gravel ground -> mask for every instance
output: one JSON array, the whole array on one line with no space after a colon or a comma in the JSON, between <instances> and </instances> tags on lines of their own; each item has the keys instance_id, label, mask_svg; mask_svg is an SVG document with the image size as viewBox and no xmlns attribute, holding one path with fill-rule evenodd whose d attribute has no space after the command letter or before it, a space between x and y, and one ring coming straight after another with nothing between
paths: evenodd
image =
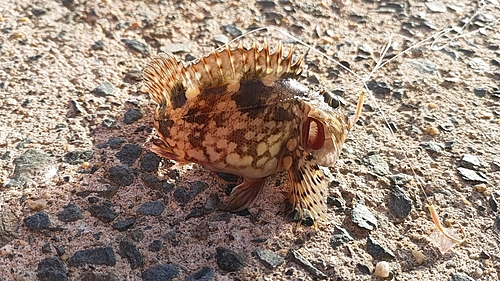
<instances>
[{"instance_id":1,"label":"gravel ground","mask_svg":"<svg viewBox=\"0 0 500 281\"><path fill-rule=\"evenodd\" d=\"M500 9L498 1L385 2L373 1L249 1L237 4L232 1L98 1L72 0L54 1L2 0L0 8L0 280L380 280L373 272L378 262L387 261L389 280L500 280L500 215L497 208L500 196ZM316 228L291 222L285 200L288 184L283 173L271 178L260 199L252 208L233 215L222 210L228 193L239 179L231 175L212 173L195 164L183 166L159 158L147 150L147 141L152 131L153 105L142 89L141 70L150 58L163 51L171 51L180 59L191 60L250 30L265 26L277 26L343 63L363 77L374 68L384 44L392 38L386 60L429 36L451 27L432 48L429 44L413 49L372 74L368 84L397 137L391 136L374 100L368 100L336 166L326 170L331 180L327 217ZM361 88L359 79L309 51L305 59L304 84L324 86L343 96L347 107L353 109ZM426 194L434 203L446 226L463 226L467 241L442 253L426 206ZM266 35L272 48L280 37L276 32L261 32L245 39L261 41ZM423 184L419 185L410 167Z\"/></svg>"}]
</instances>

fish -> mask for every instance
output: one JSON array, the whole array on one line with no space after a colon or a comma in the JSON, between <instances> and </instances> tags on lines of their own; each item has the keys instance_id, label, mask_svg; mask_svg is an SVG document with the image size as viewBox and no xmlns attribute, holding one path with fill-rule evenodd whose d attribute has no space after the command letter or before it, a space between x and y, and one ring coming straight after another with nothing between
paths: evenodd
<instances>
[{"instance_id":1,"label":"fish","mask_svg":"<svg viewBox=\"0 0 500 281\"><path fill-rule=\"evenodd\" d=\"M234 174L243 178L242 182L233 189L226 204L226 211L237 212L251 207L262 192L267 178L285 170L289 179L288 199L293 209L298 210L301 216L307 211L315 222L324 216L326 209L326 198L328 194L328 181L319 166L334 167L349 132L359 118L365 94L360 94L355 114L351 116L329 93L314 90L299 81L302 70L303 55L294 55L292 46L285 56L281 41L272 52L266 41L261 49L254 43L248 48L241 43L234 49L228 45L189 63L179 61L170 53L162 53L150 61L143 70L144 82L151 99L156 104L154 123L156 133L152 141L151 151L162 157L176 161L181 164L196 163L211 171Z\"/></svg>"}]
</instances>

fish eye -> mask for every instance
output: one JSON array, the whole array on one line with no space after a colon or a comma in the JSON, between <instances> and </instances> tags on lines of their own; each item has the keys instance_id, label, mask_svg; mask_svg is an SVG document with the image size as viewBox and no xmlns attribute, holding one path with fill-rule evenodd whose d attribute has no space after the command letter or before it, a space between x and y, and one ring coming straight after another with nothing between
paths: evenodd
<instances>
[{"instance_id":1,"label":"fish eye","mask_svg":"<svg viewBox=\"0 0 500 281\"><path fill-rule=\"evenodd\" d=\"M331 107L334 109L338 108L341 104L341 102L339 98L335 96L330 93L326 92L323 93L325 103L326 103Z\"/></svg>"}]
</instances>

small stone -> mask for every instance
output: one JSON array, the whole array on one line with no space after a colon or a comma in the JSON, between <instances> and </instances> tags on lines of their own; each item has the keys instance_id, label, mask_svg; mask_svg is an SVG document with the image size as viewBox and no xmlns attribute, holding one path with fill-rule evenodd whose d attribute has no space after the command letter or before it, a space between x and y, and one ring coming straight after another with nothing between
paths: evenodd
<instances>
[{"instance_id":1,"label":"small stone","mask_svg":"<svg viewBox=\"0 0 500 281\"><path fill-rule=\"evenodd\" d=\"M63 210L57 214L58 220L64 222L71 222L83 219L83 215L81 211L78 207L77 205L71 203L64 207L63 206Z\"/></svg>"},{"instance_id":2,"label":"small stone","mask_svg":"<svg viewBox=\"0 0 500 281\"><path fill-rule=\"evenodd\" d=\"M121 241L119 245L119 252L122 257L126 257L130 265L131 269L135 269L143 265L144 263L143 257L135 245L127 241Z\"/></svg>"},{"instance_id":3,"label":"small stone","mask_svg":"<svg viewBox=\"0 0 500 281\"><path fill-rule=\"evenodd\" d=\"M103 50L105 46L105 43L101 40L97 40L99 41L95 41L93 45L90 47L94 50Z\"/></svg>"},{"instance_id":4,"label":"small stone","mask_svg":"<svg viewBox=\"0 0 500 281\"><path fill-rule=\"evenodd\" d=\"M212 212L220 209L222 204L221 205L221 201L217 193L211 193L208 197L206 202L205 203L204 208L204 212L206 213L210 213Z\"/></svg>"},{"instance_id":5,"label":"small stone","mask_svg":"<svg viewBox=\"0 0 500 281\"><path fill-rule=\"evenodd\" d=\"M469 65L473 70L484 71L489 71L490 69L489 64L480 58L472 58L469 63Z\"/></svg>"},{"instance_id":6,"label":"small stone","mask_svg":"<svg viewBox=\"0 0 500 281\"><path fill-rule=\"evenodd\" d=\"M126 219L119 221L113 224L112 227L117 230L123 232L121 231L125 231L129 229L135 224L136 220L135 218L126 218Z\"/></svg>"},{"instance_id":7,"label":"small stone","mask_svg":"<svg viewBox=\"0 0 500 281\"><path fill-rule=\"evenodd\" d=\"M46 244L42 245L41 251L44 253L51 253L51 247L50 243L44 243Z\"/></svg>"},{"instance_id":8,"label":"small stone","mask_svg":"<svg viewBox=\"0 0 500 281\"><path fill-rule=\"evenodd\" d=\"M338 226L335 226L335 231L330 240L330 245L331 243L332 247L337 247L345 243L347 243L354 240L354 239L346 229Z\"/></svg>"},{"instance_id":9,"label":"small stone","mask_svg":"<svg viewBox=\"0 0 500 281\"><path fill-rule=\"evenodd\" d=\"M191 218L195 218L202 217L204 215L204 211L203 208L198 207L194 207L186 217L185 220L189 220Z\"/></svg>"},{"instance_id":10,"label":"small stone","mask_svg":"<svg viewBox=\"0 0 500 281\"><path fill-rule=\"evenodd\" d=\"M442 123L444 124L440 124L439 127L444 131L450 132L453 131L454 127L455 126L451 123Z\"/></svg>"},{"instance_id":11,"label":"small stone","mask_svg":"<svg viewBox=\"0 0 500 281\"><path fill-rule=\"evenodd\" d=\"M378 154L374 153L376 154L370 154L366 156L363 160L364 164L368 166L374 173L380 176L388 175L389 173L389 166L385 160Z\"/></svg>"},{"instance_id":12,"label":"small stone","mask_svg":"<svg viewBox=\"0 0 500 281\"><path fill-rule=\"evenodd\" d=\"M113 209L113 205L110 201L106 201L102 203L104 204L98 205L94 205L90 206L89 211L93 217L95 217L102 221L106 223L113 221L118 215Z\"/></svg>"},{"instance_id":13,"label":"small stone","mask_svg":"<svg viewBox=\"0 0 500 281\"><path fill-rule=\"evenodd\" d=\"M428 134L432 136L437 135L441 134L440 133L439 129L435 127L431 126L432 127L428 127L424 129L426 132Z\"/></svg>"},{"instance_id":14,"label":"small stone","mask_svg":"<svg viewBox=\"0 0 500 281\"><path fill-rule=\"evenodd\" d=\"M147 202L141 205L137 210L138 213L141 213L145 215L158 216L162 214L164 210L164 203L160 201L150 201L152 202Z\"/></svg>"},{"instance_id":15,"label":"small stone","mask_svg":"<svg viewBox=\"0 0 500 281\"><path fill-rule=\"evenodd\" d=\"M174 194L173 195L176 200L177 201L182 204L186 204L187 203L191 200L191 196L189 194L184 188L180 187L174 190Z\"/></svg>"},{"instance_id":16,"label":"small stone","mask_svg":"<svg viewBox=\"0 0 500 281\"><path fill-rule=\"evenodd\" d=\"M18 233L19 223L18 219L13 212L7 209L7 210L0 211L0 248L6 245L11 241L19 237Z\"/></svg>"},{"instance_id":17,"label":"small stone","mask_svg":"<svg viewBox=\"0 0 500 281\"><path fill-rule=\"evenodd\" d=\"M69 164L74 165L79 165L85 162L89 161L93 158L94 152L91 150L76 150L69 152L63 157L63 161Z\"/></svg>"},{"instance_id":18,"label":"small stone","mask_svg":"<svg viewBox=\"0 0 500 281\"><path fill-rule=\"evenodd\" d=\"M135 176L133 172L128 166L122 165L116 165L109 168L109 176L110 180L121 186L127 186L133 183L134 182L134 178Z\"/></svg>"},{"instance_id":19,"label":"small stone","mask_svg":"<svg viewBox=\"0 0 500 281\"><path fill-rule=\"evenodd\" d=\"M63 261L57 257L50 257L44 259L38 263L37 268L36 275L39 281L65 281L69 280L68 276L68 272L66 267Z\"/></svg>"},{"instance_id":20,"label":"small stone","mask_svg":"<svg viewBox=\"0 0 500 281\"><path fill-rule=\"evenodd\" d=\"M498 206L499 206L498 202L493 194L490 194L488 201L491 209L492 209L492 211L496 213L498 210ZM1 248L1 243L0 246ZM0 240L1 242L1 238Z\"/></svg>"},{"instance_id":21,"label":"small stone","mask_svg":"<svg viewBox=\"0 0 500 281\"><path fill-rule=\"evenodd\" d=\"M473 278L464 273L456 273L452 275L450 280L453 281L476 281Z\"/></svg>"},{"instance_id":22,"label":"small stone","mask_svg":"<svg viewBox=\"0 0 500 281\"><path fill-rule=\"evenodd\" d=\"M68 264L73 267L83 266L87 264L102 265L114 266L116 263L115 253L111 247L102 247L100 248L95 248L86 250L82 250L78 251L68 260Z\"/></svg>"},{"instance_id":23,"label":"small stone","mask_svg":"<svg viewBox=\"0 0 500 281\"><path fill-rule=\"evenodd\" d=\"M179 268L171 264L164 264L162 265L157 265L149 268L145 271L142 273L141 277L143 281L166 281L171 280L177 276L179 272Z\"/></svg>"},{"instance_id":24,"label":"small stone","mask_svg":"<svg viewBox=\"0 0 500 281\"><path fill-rule=\"evenodd\" d=\"M356 267L362 274L368 275L372 273L372 267L368 265L360 263L358 263L357 262Z\"/></svg>"},{"instance_id":25,"label":"small stone","mask_svg":"<svg viewBox=\"0 0 500 281\"><path fill-rule=\"evenodd\" d=\"M131 124L143 118L143 114L140 109L133 108L129 108L131 109L128 109L124 116L123 122L126 124Z\"/></svg>"},{"instance_id":26,"label":"small stone","mask_svg":"<svg viewBox=\"0 0 500 281\"><path fill-rule=\"evenodd\" d=\"M359 50L360 51L369 55L373 54L373 48L368 44L365 43L363 44L358 48Z\"/></svg>"},{"instance_id":27,"label":"small stone","mask_svg":"<svg viewBox=\"0 0 500 281\"><path fill-rule=\"evenodd\" d=\"M148 249L153 252L158 252L163 249L163 242L160 240L154 240L148 245Z\"/></svg>"},{"instance_id":28,"label":"small stone","mask_svg":"<svg viewBox=\"0 0 500 281\"><path fill-rule=\"evenodd\" d=\"M133 50L142 54L147 54L149 53L149 49L147 45L143 43L133 39L122 39L121 41L129 48Z\"/></svg>"},{"instance_id":29,"label":"small stone","mask_svg":"<svg viewBox=\"0 0 500 281\"><path fill-rule=\"evenodd\" d=\"M426 74L431 75L435 74L438 69L439 69L438 65L428 60L420 59L407 59L409 60L405 60L405 64L409 64L410 66L418 71L422 74Z\"/></svg>"},{"instance_id":30,"label":"small stone","mask_svg":"<svg viewBox=\"0 0 500 281\"><path fill-rule=\"evenodd\" d=\"M367 87L375 94L384 95L388 94L392 91L392 87L385 82L380 82L373 80L372 80L367 83Z\"/></svg>"},{"instance_id":31,"label":"small stone","mask_svg":"<svg viewBox=\"0 0 500 281\"><path fill-rule=\"evenodd\" d=\"M182 53L180 52L188 53L191 51L190 46L188 43L173 43L175 44L171 44L164 46L160 47L160 51L162 52L177 53Z\"/></svg>"},{"instance_id":32,"label":"small stone","mask_svg":"<svg viewBox=\"0 0 500 281\"><path fill-rule=\"evenodd\" d=\"M213 37L215 42L216 42L220 44L225 44L229 42L229 38L225 35L221 34L218 34Z\"/></svg>"},{"instance_id":33,"label":"small stone","mask_svg":"<svg viewBox=\"0 0 500 281\"><path fill-rule=\"evenodd\" d=\"M30 209L34 211L40 211L46 208L47 206L47 200L43 199L39 199L35 200L28 200L26 201Z\"/></svg>"},{"instance_id":34,"label":"small stone","mask_svg":"<svg viewBox=\"0 0 500 281\"><path fill-rule=\"evenodd\" d=\"M143 240L145 236L142 230L140 229L133 229L130 233L130 237L133 241L138 242L142 241Z\"/></svg>"},{"instance_id":35,"label":"small stone","mask_svg":"<svg viewBox=\"0 0 500 281\"><path fill-rule=\"evenodd\" d=\"M148 151L141 160L140 169L146 172L153 172L157 170L159 166L161 159L159 156L152 152Z\"/></svg>"},{"instance_id":36,"label":"small stone","mask_svg":"<svg viewBox=\"0 0 500 281\"><path fill-rule=\"evenodd\" d=\"M112 85L109 81L105 81L93 90L93 93L97 96L105 97L106 96L112 96L115 90L113 84Z\"/></svg>"},{"instance_id":37,"label":"small stone","mask_svg":"<svg viewBox=\"0 0 500 281\"><path fill-rule=\"evenodd\" d=\"M415 250L412 250L412 254L416 261L418 265L422 264L426 257L425 256L421 251L417 250L413 249Z\"/></svg>"},{"instance_id":38,"label":"small stone","mask_svg":"<svg viewBox=\"0 0 500 281\"><path fill-rule=\"evenodd\" d=\"M14 173L14 177L4 186L8 188L13 187L21 187L25 185L28 179L37 180L41 180L45 181L53 177L57 172L57 168L54 164L53 158L42 152L32 149L28 149L22 154L20 156L13 160L15 166Z\"/></svg>"},{"instance_id":39,"label":"small stone","mask_svg":"<svg viewBox=\"0 0 500 281\"><path fill-rule=\"evenodd\" d=\"M494 158L493 162L491 163L499 169L500 169L500 158Z\"/></svg>"},{"instance_id":40,"label":"small stone","mask_svg":"<svg viewBox=\"0 0 500 281\"><path fill-rule=\"evenodd\" d=\"M233 37L235 37L239 36L243 34L241 30L234 24L229 24L231 25L225 25L221 26L221 30L226 33L227 33Z\"/></svg>"},{"instance_id":41,"label":"small stone","mask_svg":"<svg viewBox=\"0 0 500 281\"><path fill-rule=\"evenodd\" d=\"M481 166L481 162L480 162L479 158L473 155L468 154L464 154L461 159L461 161L460 163L462 167L469 169L474 170Z\"/></svg>"},{"instance_id":42,"label":"small stone","mask_svg":"<svg viewBox=\"0 0 500 281\"><path fill-rule=\"evenodd\" d=\"M487 189L487 188L486 184L482 183L483 184L478 184L473 187L475 188L477 192L482 193L486 191Z\"/></svg>"},{"instance_id":43,"label":"small stone","mask_svg":"<svg viewBox=\"0 0 500 281\"><path fill-rule=\"evenodd\" d=\"M439 13L443 13L447 12L447 8L446 7L443 3L439 2L435 2L433 1L431 2L426 2L425 4L430 11L432 12Z\"/></svg>"},{"instance_id":44,"label":"small stone","mask_svg":"<svg viewBox=\"0 0 500 281\"><path fill-rule=\"evenodd\" d=\"M462 177L465 180L477 182L487 183L488 182L486 176L482 173L478 171L476 171L461 167L460 167L456 169L458 170L458 172Z\"/></svg>"},{"instance_id":45,"label":"small stone","mask_svg":"<svg viewBox=\"0 0 500 281\"><path fill-rule=\"evenodd\" d=\"M360 227L368 230L372 230L378 227L377 219L375 217L368 209L367 207L359 203L356 203L353 208L351 214L353 223Z\"/></svg>"},{"instance_id":46,"label":"small stone","mask_svg":"<svg viewBox=\"0 0 500 281\"><path fill-rule=\"evenodd\" d=\"M207 183L199 181L193 182L195 183L190 184L190 189L189 194L192 199L194 197L205 190L209 188L209 186Z\"/></svg>"},{"instance_id":47,"label":"small stone","mask_svg":"<svg viewBox=\"0 0 500 281\"><path fill-rule=\"evenodd\" d=\"M61 256L64 255L66 251L65 250L62 246L56 245L54 245L54 247L56 251L57 256Z\"/></svg>"},{"instance_id":48,"label":"small stone","mask_svg":"<svg viewBox=\"0 0 500 281\"><path fill-rule=\"evenodd\" d=\"M401 188L397 186L393 186L391 189L390 196L388 204L389 209L399 218L402 219L408 216L411 211L412 207L412 201Z\"/></svg>"},{"instance_id":49,"label":"small stone","mask_svg":"<svg viewBox=\"0 0 500 281\"><path fill-rule=\"evenodd\" d=\"M473 89L475 95L479 97L485 97L489 92L491 95L492 89L490 87L484 86L480 86L482 87L475 87L474 90Z\"/></svg>"},{"instance_id":50,"label":"small stone","mask_svg":"<svg viewBox=\"0 0 500 281\"><path fill-rule=\"evenodd\" d=\"M185 281L212 281L214 280L215 270L214 268L208 267L204 267L192 275L186 277L184 280Z\"/></svg>"},{"instance_id":51,"label":"small stone","mask_svg":"<svg viewBox=\"0 0 500 281\"><path fill-rule=\"evenodd\" d=\"M391 260L395 259L395 256L391 250L387 249L386 249L382 246L376 241L369 236L367 239L367 251L374 259Z\"/></svg>"},{"instance_id":52,"label":"small stone","mask_svg":"<svg viewBox=\"0 0 500 281\"><path fill-rule=\"evenodd\" d=\"M420 143L420 146L431 152L438 154L441 154L443 151L445 147L441 144L436 142L430 141L428 142L424 142Z\"/></svg>"},{"instance_id":53,"label":"small stone","mask_svg":"<svg viewBox=\"0 0 500 281\"><path fill-rule=\"evenodd\" d=\"M109 138L107 142L103 144L99 145L98 144L98 148L104 148L109 147L112 149L118 149L120 148L122 144L126 142L125 140L121 138L120 138L113 137Z\"/></svg>"},{"instance_id":54,"label":"small stone","mask_svg":"<svg viewBox=\"0 0 500 281\"><path fill-rule=\"evenodd\" d=\"M247 265L247 260L242 256L231 250L225 248L219 247L217 249L216 247L217 257L217 263L222 270L232 272L240 270Z\"/></svg>"},{"instance_id":55,"label":"small stone","mask_svg":"<svg viewBox=\"0 0 500 281\"><path fill-rule=\"evenodd\" d=\"M85 271L80 275L78 280L81 281L120 281L120 280L117 276L112 273L105 274L101 273L97 273L88 271Z\"/></svg>"},{"instance_id":56,"label":"small stone","mask_svg":"<svg viewBox=\"0 0 500 281\"><path fill-rule=\"evenodd\" d=\"M263 265L270 269L276 268L278 266L284 263L284 257L278 255L271 251L264 249L257 248L253 253L259 260Z\"/></svg>"},{"instance_id":57,"label":"small stone","mask_svg":"<svg viewBox=\"0 0 500 281\"><path fill-rule=\"evenodd\" d=\"M374 275L383 278L385 278L389 277L390 270L390 266L388 262L384 261L381 261L376 264L374 272Z\"/></svg>"},{"instance_id":58,"label":"small stone","mask_svg":"<svg viewBox=\"0 0 500 281\"><path fill-rule=\"evenodd\" d=\"M33 215L25 218L24 220L24 224L32 231L39 231L49 227L50 223L50 221L49 217L45 212L41 211Z\"/></svg>"},{"instance_id":59,"label":"small stone","mask_svg":"<svg viewBox=\"0 0 500 281\"><path fill-rule=\"evenodd\" d=\"M130 84L135 84L140 82L143 78L142 74L142 70L135 68L131 68L133 69L129 69L124 78L124 81Z\"/></svg>"},{"instance_id":60,"label":"small stone","mask_svg":"<svg viewBox=\"0 0 500 281\"><path fill-rule=\"evenodd\" d=\"M315 267L305 258L297 251L292 249L289 249L287 257L301 266L317 279L326 279L328 276Z\"/></svg>"},{"instance_id":61,"label":"small stone","mask_svg":"<svg viewBox=\"0 0 500 281\"><path fill-rule=\"evenodd\" d=\"M142 149L139 145L129 144L125 144L120 151L115 154L115 155L120 161L120 163L128 166L132 166L139 157L142 151Z\"/></svg>"}]
</instances>

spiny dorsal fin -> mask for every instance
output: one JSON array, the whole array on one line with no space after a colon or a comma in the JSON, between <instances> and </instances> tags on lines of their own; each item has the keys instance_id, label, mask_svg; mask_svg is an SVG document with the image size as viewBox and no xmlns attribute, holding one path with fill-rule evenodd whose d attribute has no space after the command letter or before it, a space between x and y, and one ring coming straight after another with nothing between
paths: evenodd
<instances>
[{"instance_id":1,"label":"spiny dorsal fin","mask_svg":"<svg viewBox=\"0 0 500 281\"><path fill-rule=\"evenodd\" d=\"M197 93L204 89L247 80L265 78L272 80L284 77L297 77L301 72L302 55L293 63L293 48L291 48L287 56L283 57L282 50L282 43L279 42L277 49L271 54L267 42L265 42L263 48L259 50L254 42L250 49L245 49L240 41L239 47L232 49L228 46L220 51L215 51L186 66L178 62L172 54L163 54L149 63L143 71L146 85L151 97L158 105L168 107L175 95L184 94L189 98L190 93Z\"/></svg>"}]
</instances>

